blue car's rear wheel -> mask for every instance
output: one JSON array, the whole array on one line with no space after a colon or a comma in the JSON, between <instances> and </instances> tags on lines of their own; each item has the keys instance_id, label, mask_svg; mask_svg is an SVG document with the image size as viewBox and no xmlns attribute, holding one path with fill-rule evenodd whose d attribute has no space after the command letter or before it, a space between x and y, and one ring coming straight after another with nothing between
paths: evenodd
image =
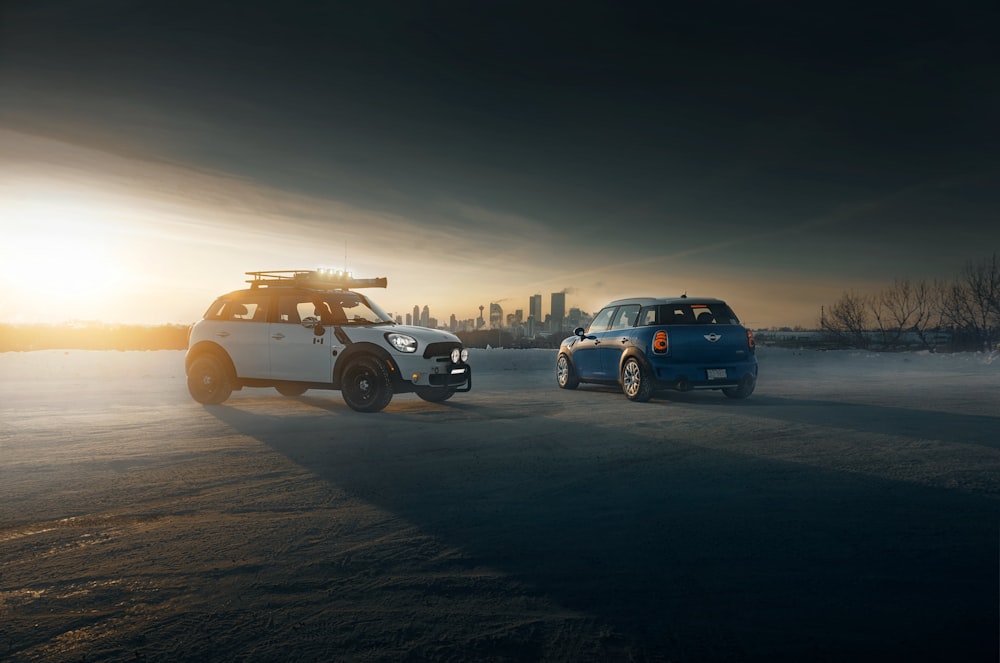
<instances>
[{"instance_id":1,"label":"blue car's rear wheel","mask_svg":"<svg viewBox=\"0 0 1000 663\"><path fill-rule=\"evenodd\" d=\"M722 389L723 393L728 397L734 399L744 399L750 396L753 392L755 388L756 380L752 375L746 375L737 387L727 388Z\"/></svg>"},{"instance_id":2,"label":"blue car's rear wheel","mask_svg":"<svg viewBox=\"0 0 1000 663\"><path fill-rule=\"evenodd\" d=\"M651 397L653 392L653 384L651 379L647 372L636 358L630 357L625 363L622 368L621 380L623 391L626 396L629 400L640 402L648 401Z\"/></svg>"}]
</instances>

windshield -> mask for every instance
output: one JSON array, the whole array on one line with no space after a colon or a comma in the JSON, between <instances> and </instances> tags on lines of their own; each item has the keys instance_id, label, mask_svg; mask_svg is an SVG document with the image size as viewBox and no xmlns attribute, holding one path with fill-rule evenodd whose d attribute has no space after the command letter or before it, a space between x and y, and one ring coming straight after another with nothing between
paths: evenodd
<instances>
[{"instance_id":1,"label":"windshield","mask_svg":"<svg viewBox=\"0 0 1000 663\"><path fill-rule=\"evenodd\" d=\"M394 324L394 320L375 303L363 295L351 292L335 292L323 295L323 299L329 307L334 324L358 325L371 324Z\"/></svg>"}]
</instances>

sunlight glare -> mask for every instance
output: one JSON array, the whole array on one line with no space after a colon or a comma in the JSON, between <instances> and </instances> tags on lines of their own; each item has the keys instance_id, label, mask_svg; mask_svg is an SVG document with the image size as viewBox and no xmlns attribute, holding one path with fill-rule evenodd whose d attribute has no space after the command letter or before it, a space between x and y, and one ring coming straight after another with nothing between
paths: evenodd
<instances>
[{"instance_id":1,"label":"sunlight glare","mask_svg":"<svg viewBox=\"0 0 1000 663\"><path fill-rule=\"evenodd\" d=\"M0 209L0 216L4 221L4 240L0 248L0 282L14 300L7 304L19 307L28 319L64 319L68 315L79 318L91 318L102 308L102 304L117 293L125 278L115 251L115 240L101 222L97 211L84 209L78 204L29 201L4 203Z\"/></svg>"}]
</instances>

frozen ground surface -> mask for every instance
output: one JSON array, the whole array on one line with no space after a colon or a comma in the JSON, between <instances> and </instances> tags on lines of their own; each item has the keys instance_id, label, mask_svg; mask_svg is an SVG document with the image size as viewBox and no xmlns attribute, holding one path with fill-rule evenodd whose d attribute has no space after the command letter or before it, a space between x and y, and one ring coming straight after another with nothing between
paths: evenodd
<instances>
[{"instance_id":1,"label":"frozen ground surface","mask_svg":"<svg viewBox=\"0 0 1000 663\"><path fill-rule=\"evenodd\" d=\"M475 351L475 389L437 406L403 394L377 415L354 413L334 391L286 399L270 389L246 389L221 406L198 406L186 393L180 352L133 353L62 351L0 354L0 659L15 661L178 660L275 661L494 661L997 660L1000 543L1000 359L986 355L879 355L760 349L761 383L749 401L731 401L718 392L662 393L646 404L629 403L617 389L587 386L571 392L555 388L552 351Z\"/></svg>"}]
</instances>

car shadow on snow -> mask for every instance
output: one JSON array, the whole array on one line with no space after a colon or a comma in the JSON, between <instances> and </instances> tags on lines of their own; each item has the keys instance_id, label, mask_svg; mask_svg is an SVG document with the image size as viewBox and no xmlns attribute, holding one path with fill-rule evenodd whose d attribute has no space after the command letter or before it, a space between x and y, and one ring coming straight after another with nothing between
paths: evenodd
<instances>
[{"instance_id":1,"label":"car shadow on snow","mask_svg":"<svg viewBox=\"0 0 1000 663\"><path fill-rule=\"evenodd\" d=\"M648 403L633 405L640 407L660 405L683 407L687 409L714 408L712 412L726 412L754 417L762 416L787 422L876 434L902 436L923 440L934 440L951 444L972 444L1000 450L1000 416L961 414L922 409L841 401L794 398L757 394L745 399L730 399L717 390L695 390L683 392L672 390L657 390ZM609 385L587 384L580 387L580 391L621 395L620 388Z\"/></svg>"},{"instance_id":2,"label":"car shadow on snow","mask_svg":"<svg viewBox=\"0 0 1000 663\"><path fill-rule=\"evenodd\" d=\"M256 438L320 478L402 518L463 551L473 563L502 570L567 609L591 615L614 628L637 660L783 660L986 659L994 653L997 617L997 502L958 492L721 451L678 439L653 439L620 431L611 436L593 426L536 416L502 416L510 407L479 408L468 402L459 408L436 407L442 416L418 420L407 412L341 416L259 415L248 409L224 406L205 409L239 433ZM829 404L791 401L787 416L833 427L837 418L824 414ZM851 415L876 425L880 408L856 407Z\"/></svg>"},{"instance_id":3,"label":"car shadow on snow","mask_svg":"<svg viewBox=\"0 0 1000 663\"><path fill-rule=\"evenodd\" d=\"M951 444L972 444L1000 450L1000 416L962 414L919 409L826 400L804 399L762 395L755 395L746 400L714 399L708 394L700 394L674 392L663 399L675 405L691 408L717 407L736 414L774 419L797 424L893 436L902 436L922 440L934 440Z\"/></svg>"}]
</instances>

